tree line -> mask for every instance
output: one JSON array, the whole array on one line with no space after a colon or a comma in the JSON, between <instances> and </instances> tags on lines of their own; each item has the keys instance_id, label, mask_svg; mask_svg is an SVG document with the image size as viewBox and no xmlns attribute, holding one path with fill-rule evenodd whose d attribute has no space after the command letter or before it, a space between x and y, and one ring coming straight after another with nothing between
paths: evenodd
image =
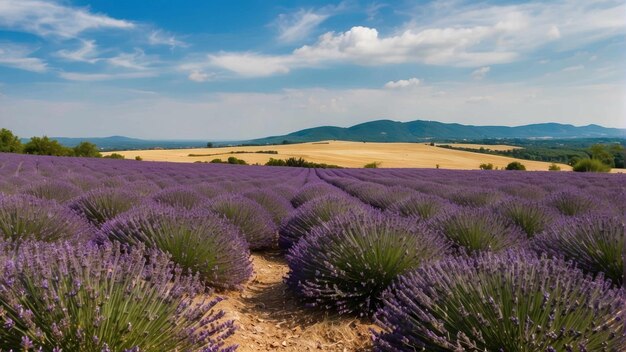
<instances>
[{"instance_id":1,"label":"tree line","mask_svg":"<svg viewBox=\"0 0 626 352\"><path fill-rule=\"evenodd\" d=\"M9 153L17 153L37 155L59 156L80 157L103 157L96 145L90 142L84 141L73 147L67 147L61 144L57 141L46 136L38 137L32 137L27 143L22 143L20 138L11 131L3 127L0 131L0 152ZM117 153L114 158L119 158Z\"/></svg>"}]
</instances>

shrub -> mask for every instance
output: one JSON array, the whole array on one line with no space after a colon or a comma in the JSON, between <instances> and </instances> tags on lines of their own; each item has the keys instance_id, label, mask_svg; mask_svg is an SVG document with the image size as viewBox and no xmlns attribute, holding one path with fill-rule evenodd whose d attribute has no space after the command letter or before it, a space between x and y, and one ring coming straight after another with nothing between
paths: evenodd
<instances>
[{"instance_id":1,"label":"shrub","mask_svg":"<svg viewBox=\"0 0 626 352\"><path fill-rule=\"evenodd\" d=\"M561 171L561 167L554 163L552 163L548 168L549 171Z\"/></svg>"},{"instance_id":2,"label":"shrub","mask_svg":"<svg viewBox=\"0 0 626 352\"><path fill-rule=\"evenodd\" d=\"M239 159L233 156L232 156L228 158L227 161L228 164L232 164L247 165L247 163L245 160Z\"/></svg>"},{"instance_id":3,"label":"shrub","mask_svg":"<svg viewBox=\"0 0 626 352\"><path fill-rule=\"evenodd\" d=\"M125 159L125 156L118 153L112 153L104 157L104 158L115 159Z\"/></svg>"},{"instance_id":4,"label":"shrub","mask_svg":"<svg viewBox=\"0 0 626 352\"><path fill-rule=\"evenodd\" d=\"M470 252L489 251L499 251L511 248L519 245L523 243L526 237L519 228L511 224L501 217L487 209L476 209L460 208L439 217L435 222L435 226L450 240L456 245L462 249Z\"/></svg>"},{"instance_id":5,"label":"shrub","mask_svg":"<svg viewBox=\"0 0 626 352\"><path fill-rule=\"evenodd\" d=\"M41 137L32 137L23 147L24 153L29 154L41 155L58 156L73 156L73 150L62 145L58 141L51 139L46 136Z\"/></svg>"},{"instance_id":6,"label":"shrub","mask_svg":"<svg viewBox=\"0 0 626 352\"><path fill-rule=\"evenodd\" d=\"M91 191L75 200L70 204L70 208L83 216L92 223L97 226L111 219L119 214L129 210L141 202L142 197L133 192L118 188L106 188L104 189Z\"/></svg>"},{"instance_id":7,"label":"shrub","mask_svg":"<svg viewBox=\"0 0 626 352\"><path fill-rule=\"evenodd\" d=\"M68 182L52 180L53 181L46 181L34 184L26 189L25 189L24 193L38 198L50 200L54 200L60 203L65 202L81 194L82 192L79 188Z\"/></svg>"},{"instance_id":8,"label":"shrub","mask_svg":"<svg viewBox=\"0 0 626 352\"><path fill-rule=\"evenodd\" d=\"M0 239L12 242L18 241L33 240L50 242L63 240L80 242L90 240L93 235L93 229L86 221L63 206L59 205L55 202L36 198L29 196L6 196L0 195Z\"/></svg>"},{"instance_id":9,"label":"shrub","mask_svg":"<svg viewBox=\"0 0 626 352\"><path fill-rule=\"evenodd\" d=\"M494 165L491 163L483 163L479 165L479 168L482 170L492 170L494 169Z\"/></svg>"},{"instance_id":10,"label":"shrub","mask_svg":"<svg viewBox=\"0 0 626 352\"><path fill-rule=\"evenodd\" d=\"M314 199L322 196L336 193L341 192L339 189L325 182L313 182L305 185L291 200L292 205L297 208L305 203Z\"/></svg>"},{"instance_id":11,"label":"shrub","mask_svg":"<svg viewBox=\"0 0 626 352\"><path fill-rule=\"evenodd\" d=\"M594 209L597 205L593 199L585 195L578 194L573 191L566 190L558 193L547 199L548 204L555 208L564 215L571 216L579 215Z\"/></svg>"},{"instance_id":12,"label":"shrub","mask_svg":"<svg viewBox=\"0 0 626 352\"><path fill-rule=\"evenodd\" d=\"M287 256L290 271L286 280L287 284L313 306L328 309L335 309L340 313L369 315L377 308L380 294L398 275L415 268L427 261L440 258L446 253L448 246L441 238L422 226L403 218L385 216L373 211L357 214L347 214L330 221L318 227L292 247Z\"/></svg>"},{"instance_id":13,"label":"shrub","mask_svg":"<svg viewBox=\"0 0 626 352\"><path fill-rule=\"evenodd\" d=\"M552 210L536 202L528 201L520 199L512 199L495 205L496 211L523 230L528 237L532 237L539 233L544 231L554 220L556 216Z\"/></svg>"},{"instance_id":14,"label":"shrub","mask_svg":"<svg viewBox=\"0 0 626 352\"><path fill-rule=\"evenodd\" d=\"M47 351L160 351L188 350L234 351L234 347L223 348L225 338L234 333L233 321L223 321L224 313L213 308L221 299L198 295L210 294L195 277L183 276L180 268L173 266L165 254L151 252L147 260L145 251L138 249L121 250L119 244L98 248L94 246L75 247L67 244L31 244L21 248L14 256L9 253L0 254L0 312L0 326L0 345L4 349L18 351L42 350Z\"/></svg>"},{"instance_id":15,"label":"shrub","mask_svg":"<svg viewBox=\"0 0 626 352\"><path fill-rule=\"evenodd\" d=\"M19 137L13 134L13 132L3 127L0 131L0 152L7 153L21 153L23 149L23 146L21 142Z\"/></svg>"},{"instance_id":16,"label":"shrub","mask_svg":"<svg viewBox=\"0 0 626 352\"><path fill-rule=\"evenodd\" d=\"M223 163L223 162L220 158L216 158L214 159L213 159L209 162L212 163Z\"/></svg>"},{"instance_id":17,"label":"shrub","mask_svg":"<svg viewBox=\"0 0 626 352\"><path fill-rule=\"evenodd\" d=\"M573 171L578 172L606 172L610 171L611 167L601 162L600 160L594 159L585 158L578 161L573 165Z\"/></svg>"},{"instance_id":18,"label":"shrub","mask_svg":"<svg viewBox=\"0 0 626 352\"><path fill-rule=\"evenodd\" d=\"M138 161L143 161L143 158L140 156L135 156L135 160Z\"/></svg>"},{"instance_id":19,"label":"shrub","mask_svg":"<svg viewBox=\"0 0 626 352\"><path fill-rule=\"evenodd\" d=\"M364 168L379 168L379 166L383 163L379 162L370 162L372 163L368 163L364 165Z\"/></svg>"},{"instance_id":20,"label":"shrub","mask_svg":"<svg viewBox=\"0 0 626 352\"><path fill-rule=\"evenodd\" d=\"M278 243L280 248L287 249L294 245L298 240L306 235L312 229L342 214L363 212L365 208L361 203L351 198L344 196L343 195L326 195L311 201L299 208L288 218L280 225Z\"/></svg>"},{"instance_id":21,"label":"shrub","mask_svg":"<svg viewBox=\"0 0 626 352\"><path fill-rule=\"evenodd\" d=\"M240 229L249 245L250 249L255 250L263 249L271 247L275 245L276 235L276 229L270 214L257 203L249 199L239 195L225 195L214 198L210 201L209 208L212 211L226 218Z\"/></svg>"},{"instance_id":22,"label":"shrub","mask_svg":"<svg viewBox=\"0 0 626 352\"><path fill-rule=\"evenodd\" d=\"M244 196L256 202L271 214L274 223L278 225L293 211L293 207L290 202L271 191L257 189L245 193Z\"/></svg>"},{"instance_id":23,"label":"shrub","mask_svg":"<svg viewBox=\"0 0 626 352\"><path fill-rule=\"evenodd\" d=\"M512 170L525 171L526 169L526 167L524 165L517 161L516 161L509 163L505 168L505 170Z\"/></svg>"},{"instance_id":24,"label":"shrub","mask_svg":"<svg viewBox=\"0 0 626 352\"><path fill-rule=\"evenodd\" d=\"M247 243L238 229L225 220L213 214L202 213L157 206L139 208L123 214L103 224L100 234L103 238L135 246L143 243L149 248L154 248L170 254L173 261L182 268L191 272L198 273L203 281L214 287L225 288L235 288L243 283L250 277L252 270Z\"/></svg>"},{"instance_id":25,"label":"shrub","mask_svg":"<svg viewBox=\"0 0 626 352\"><path fill-rule=\"evenodd\" d=\"M202 204L206 199L201 195L188 187L182 186L170 188L161 191L153 196L153 198L156 202L173 207L190 210Z\"/></svg>"},{"instance_id":26,"label":"shrub","mask_svg":"<svg viewBox=\"0 0 626 352\"><path fill-rule=\"evenodd\" d=\"M415 194L405 199L390 205L389 210L404 216L415 216L425 220L431 218L447 207L449 203L441 198L423 194Z\"/></svg>"},{"instance_id":27,"label":"shrub","mask_svg":"<svg viewBox=\"0 0 626 352\"><path fill-rule=\"evenodd\" d=\"M533 247L540 252L545 252L552 256L561 257L574 261L578 267L587 272L595 274L601 273L615 284L619 285L623 284L623 269L624 231L624 224L620 218L603 215L599 215L563 219L556 223L544 233L538 236L533 243Z\"/></svg>"},{"instance_id":28,"label":"shrub","mask_svg":"<svg viewBox=\"0 0 626 352\"><path fill-rule=\"evenodd\" d=\"M383 331L375 337L375 350L380 351L571 351L621 351L625 345L623 316L623 292L612 288L601 279L592 281L569 263L555 259L539 258L529 253L511 253L501 255L486 255L475 258L460 258L443 260L420 268L403 276L383 294L384 307L377 312L376 319Z\"/></svg>"}]
</instances>

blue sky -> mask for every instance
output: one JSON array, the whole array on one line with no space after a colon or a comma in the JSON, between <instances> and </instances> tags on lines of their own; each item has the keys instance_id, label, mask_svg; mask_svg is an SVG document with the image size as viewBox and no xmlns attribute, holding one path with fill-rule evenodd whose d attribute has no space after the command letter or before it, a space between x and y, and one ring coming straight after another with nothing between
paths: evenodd
<instances>
[{"instance_id":1,"label":"blue sky","mask_svg":"<svg viewBox=\"0 0 626 352\"><path fill-rule=\"evenodd\" d=\"M622 0L488 1L483 2L452 0L434 1L206 1L126 0L0 0L0 126L10 128L23 137L46 134L53 136L95 136L124 135L145 138L243 139L273 135L320 125L346 126L381 118L405 121L419 119L482 125L516 125L544 122L557 122L584 125L592 123L613 127L626 127L626 4Z\"/></svg>"}]
</instances>

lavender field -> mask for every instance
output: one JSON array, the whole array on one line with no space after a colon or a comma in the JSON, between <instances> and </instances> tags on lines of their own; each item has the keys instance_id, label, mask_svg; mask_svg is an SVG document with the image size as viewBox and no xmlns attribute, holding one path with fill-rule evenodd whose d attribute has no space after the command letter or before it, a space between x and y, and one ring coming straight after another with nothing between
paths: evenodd
<instances>
[{"instance_id":1,"label":"lavender field","mask_svg":"<svg viewBox=\"0 0 626 352\"><path fill-rule=\"evenodd\" d=\"M370 325L367 348L380 351L626 351L624 272L624 217L626 209L626 175L563 172L459 171L428 169L312 169L214 164L178 164L117 160L0 154L0 351L237 351L236 336L249 328L221 310L222 298L243 289L258 271L251 258L256 253L277 253L289 267L283 281L296 305L334 320L349 317Z\"/></svg>"}]
</instances>

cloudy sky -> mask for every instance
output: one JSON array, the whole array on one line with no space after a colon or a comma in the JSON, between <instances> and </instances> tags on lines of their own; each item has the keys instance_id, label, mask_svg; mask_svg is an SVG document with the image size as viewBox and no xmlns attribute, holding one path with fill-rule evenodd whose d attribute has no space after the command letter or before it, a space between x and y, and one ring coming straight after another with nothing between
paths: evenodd
<instances>
[{"instance_id":1,"label":"cloudy sky","mask_svg":"<svg viewBox=\"0 0 626 352\"><path fill-rule=\"evenodd\" d=\"M52 136L95 136L124 135L145 138L242 139L287 133L298 129L322 125L346 126L381 118L405 121L419 119L482 125L517 125L542 122L557 122L584 125L592 123L613 127L626 127L626 3L622 0L487 1L483 2L452 0L436 1L380 0L312 1L142 0L122 1L100 0L0 0L0 127L10 128L22 137L46 134Z\"/></svg>"}]
</instances>

